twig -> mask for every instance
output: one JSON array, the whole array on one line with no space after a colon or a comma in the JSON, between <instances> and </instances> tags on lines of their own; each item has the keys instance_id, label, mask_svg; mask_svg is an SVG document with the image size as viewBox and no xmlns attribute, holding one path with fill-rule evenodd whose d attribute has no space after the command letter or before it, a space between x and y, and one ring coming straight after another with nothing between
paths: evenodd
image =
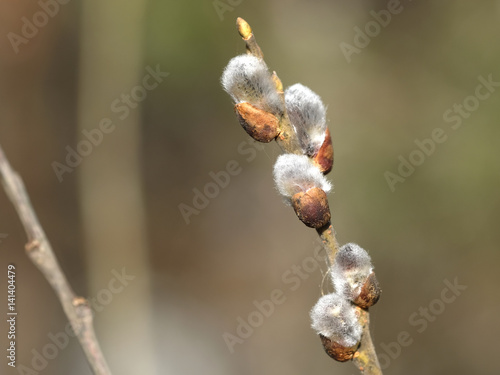
<instances>
[{"instance_id":1,"label":"twig","mask_svg":"<svg viewBox=\"0 0 500 375\"><path fill-rule=\"evenodd\" d=\"M360 347L354 355L353 360L354 364L358 367L362 374L371 375L382 375L382 371L376 353L370 333L369 326L369 314L367 310L360 309L361 313L360 322L363 328L363 332Z\"/></svg>"},{"instance_id":2,"label":"twig","mask_svg":"<svg viewBox=\"0 0 500 375\"><path fill-rule=\"evenodd\" d=\"M359 320L363 330L362 339L358 350L354 355L353 360L355 364L364 375L382 375L382 373L372 340L369 328L369 314L368 310L359 309L361 314ZM277 136L276 141L283 152L297 154L303 153L288 116L285 105L284 112L279 120L280 134ZM339 248L334 229L332 224L329 221L324 227L317 229L318 235L320 236L328 258L330 267L334 264L335 256ZM249 24L243 18L237 18L237 27L239 32L246 44L247 52L263 60L263 54L257 42ZM284 95L282 82L274 71L273 78L278 92L284 103Z\"/></svg>"},{"instance_id":3,"label":"twig","mask_svg":"<svg viewBox=\"0 0 500 375\"><path fill-rule=\"evenodd\" d=\"M21 178L11 167L0 145L0 175L4 190L13 204L24 227L28 240L26 251L30 259L42 273L56 293L64 310L93 370L95 375L112 375L103 355L94 331L92 313L89 303L85 298L76 296L68 282L59 264L50 244L30 202L27 192Z\"/></svg>"},{"instance_id":4,"label":"twig","mask_svg":"<svg viewBox=\"0 0 500 375\"><path fill-rule=\"evenodd\" d=\"M318 234L321 239L328 256L330 266L332 266L334 263L335 256L339 248L338 243L336 239L335 232L331 223L328 223L327 225L321 228L317 229Z\"/></svg>"},{"instance_id":5,"label":"twig","mask_svg":"<svg viewBox=\"0 0 500 375\"><path fill-rule=\"evenodd\" d=\"M238 31L240 35L246 43L247 51L251 54L263 60L263 55L262 51L257 43L250 26L243 18L237 17L237 25Z\"/></svg>"}]
</instances>

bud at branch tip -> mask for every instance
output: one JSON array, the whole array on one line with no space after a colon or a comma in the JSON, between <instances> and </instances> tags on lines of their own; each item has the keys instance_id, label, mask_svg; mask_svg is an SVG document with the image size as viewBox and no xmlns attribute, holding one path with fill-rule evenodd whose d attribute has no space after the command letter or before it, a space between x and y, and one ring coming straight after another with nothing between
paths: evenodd
<instances>
[{"instance_id":1,"label":"bud at branch tip","mask_svg":"<svg viewBox=\"0 0 500 375\"><path fill-rule=\"evenodd\" d=\"M243 18L239 17L237 19L237 25L238 31L241 37L246 40L250 38L252 34L252 31L250 26Z\"/></svg>"}]
</instances>

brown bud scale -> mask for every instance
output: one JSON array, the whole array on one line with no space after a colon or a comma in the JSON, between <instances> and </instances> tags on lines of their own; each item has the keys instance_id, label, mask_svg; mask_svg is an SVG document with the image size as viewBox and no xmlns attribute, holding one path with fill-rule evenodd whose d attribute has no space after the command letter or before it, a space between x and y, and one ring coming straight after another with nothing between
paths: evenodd
<instances>
[{"instance_id":1,"label":"brown bud scale","mask_svg":"<svg viewBox=\"0 0 500 375\"><path fill-rule=\"evenodd\" d=\"M319 336L322 342L325 352L332 358L340 362L345 362L352 359L355 353L359 346L359 343L352 347L345 347L335 342L320 334Z\"/></svg>"},{"instance_id":2,"label":"brown bud scale","mask_svg":"<svg viewBox=\"0 0 500 375\"><path fill-rule=\"evenodd\" d=\"M272 114L256 107L247 102L235 104L235 108L240 124L251 137L260 142L267 143L271 141L277 137L279 133L279 120Z\"/></svg>"},{"instance_id":3,"label":"brown bud scale","mask_svg":"<svg viewBox=\"0 0 500 375\"><path fill-rule=\"evenodd\" d=\"M327 196L323 190L317 187L313 187L305 192L299 192L292 196L292 205L298 218L307 226L313 228L320 228L326 225L330 221L331 217Z\"/></svg>"},{"instance_id":4,"label":"brown bud scale","mask_svg":"<svg viewBox=\"0 0 500 375\"><path fill-rule=\"evenodd\" d=\"M325 139L322 145L319 150L316 154L313 159L314 163L318 166L321 172L325 175L330 172L333 166L334 158L334 153L333 148L332 141L329 129L327 127L325 134Z\"/></svg>"},{"instance_id":5,"label":"brown bud scale","mask_svg":"<svg viewBox=\"0 0 500 375\"><path fill-rule=\"evenodd\" d=\"M381 291L379 284L375 275L376 274L372 272L368 277L362 287L359 296L355 299L354 304L364 309L366 309L371 306L378 302L380 297Z\"/></svg>"}]
</instances>

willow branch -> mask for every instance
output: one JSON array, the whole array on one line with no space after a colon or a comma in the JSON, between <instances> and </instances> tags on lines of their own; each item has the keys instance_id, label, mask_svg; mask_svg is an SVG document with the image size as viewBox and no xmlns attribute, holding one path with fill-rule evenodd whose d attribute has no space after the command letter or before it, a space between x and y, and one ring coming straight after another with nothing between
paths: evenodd
<instances>
[{"instance_id":1,"label":"willow branch","mask_svg":"<svg viewBox=\"0 0 500 375\"><path fill-rule=\"evenodd\" d=\"M237 25L238 31L240 35L243 39L245 41L248 53L249 53L263 60L263 54L261 49L257 43L250 26L243 18L237 17Z\"/></svg>"},{"instance_id":2,"label":"willow branch","mask_svg":"<svg viewBox=\"0 0 500 375\"><path fill-rule=\"evenodd\" d=\"M363 330L360 346L358 350L354 355L353 360L354 363L358 368L362 374L371 375L382 375L382 371L376 353L370 333L369 326L369 314L367 310L360 309L361 311L360 323L362 324Z\"/></svg>"},{"instance_id":3,"label":"willow branch","mask_svg":"<svg viewBox=\"0 0 500 375\"><path fill-rule=\"evenodd\" d=\"M332 224L328 223L327 225L321 228L317 229L317 232L321 239L327 254L330 266L334 264L335 255L339 249L339 246L336 238L334 229Z\"/></svg>"},{"instance_id":4,"label":"willow branch","mask_svg":"<svg viewBox=\"0 0 500 375\"><path fill-rule=\"evenodd\" d=\"M13 170L0 145L0 177L5 191L15 208L25 230L28 240L26 247L27 254L31 260L42 273L54 290L73 329L83 349L94 374L99 375L112 375L103 355L94 331L92 313L89 303L85 298L76 296L60 266L49 242L32 206L23 182L19 175Z\"/></svg>"},{"instance_id":5,"label":"willow branch","mask_svg":"<svg viewBox=\"0 0 500 375\"><path fill-rule=\"evenodd\" d=\"M360 309L360 320L363 330L362 338L359 348L352 359L363 375L382 375L382 373L372 340L369 328L369 314L368 310ZM288 116L285 104L284 111L279 121L280 134L275 139L282 151L288 153L301 154L303 153L296 135ZM321 239L328 258L330 267L334 264L335 256L339 248L339 246L333 226L330 221L323 227L316 230ZM247 52L263 60L263 53L257 42L250 26L243 18L237 18L237 25L238 31L246 44ZM284 104L284 92L282 83L275 72L273 72L273 79L276 85L276 88Z\"/></svg>"}]
</instances>

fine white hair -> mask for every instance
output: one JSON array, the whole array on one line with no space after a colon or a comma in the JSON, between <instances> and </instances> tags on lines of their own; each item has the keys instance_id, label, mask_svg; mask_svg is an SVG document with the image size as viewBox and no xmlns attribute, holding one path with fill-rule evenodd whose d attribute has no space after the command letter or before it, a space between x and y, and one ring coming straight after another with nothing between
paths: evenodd
<instances>
[{"instance_id":1,"label":"fine white hair","mask_svg":"<svg viewBox=\"0 0 500 375\"><path fill-rule=\"evenodd\" d=\"M351 303L335 293L332 293L321 297L311 311L310 314L312 324L311 325L316 332L345 347L351 347L355 345L360 341L362 333L362 328L356 317L355 308Z\"/></svg>"},{"instance_id":2,"label":"fine white hair","mask_svg":"<svg viewBox=\"0 0 500 375\"><path fill-rule=\"evenodd\" d=\"M294 127L302 148L307 155L312 156L319 150L325 139L325 133L327 128L326 121L326 109L319 96L309 88L299 83L289 86L285 91L285 99L286 107L291 123Z\"/></svg>"},{"instance_id":3,"label":"fine white hair","mask_svg":"<svg viewBox=\"0 0 500 375\"><path fill-rule=\"evenodd\" d=\"M332 282L336 292L353 301L359 296L362 287L373 269L370 257L366 251L358 245L354 243L349 243L342 246L337 253L335 257L335 261L330 271Z\"/></svg>"},{"instance_id":4,"label":"fine white hair","mask_svg":"<svg viewBox=\"0 0 500 375\"><path fill-rule=\"evenodd\" d=\"M224 89L233 99L235 103L248 102L258 108L280 116L283 112L283 105L272 77L264 61L252 55L244 54L231 59L225 68L221 78L221 82Z\"/></svg>"},{"instance_id":5,"label":"fine white hair","mask_svg":"<svg viewBox=\"0 0 500 375\"><path fill-rule=\"evenodd\" d=\"M302 191L306 191L314 187L321 188L325 193L329 193L331 189L331 184L324 176L321 172L306 155L286 154L282 154L278 158L274 166L273 174L276 186L280 194L284 197L286 202L290 203L291 197L297 193Z\"/></svg>"}]
</instances>

